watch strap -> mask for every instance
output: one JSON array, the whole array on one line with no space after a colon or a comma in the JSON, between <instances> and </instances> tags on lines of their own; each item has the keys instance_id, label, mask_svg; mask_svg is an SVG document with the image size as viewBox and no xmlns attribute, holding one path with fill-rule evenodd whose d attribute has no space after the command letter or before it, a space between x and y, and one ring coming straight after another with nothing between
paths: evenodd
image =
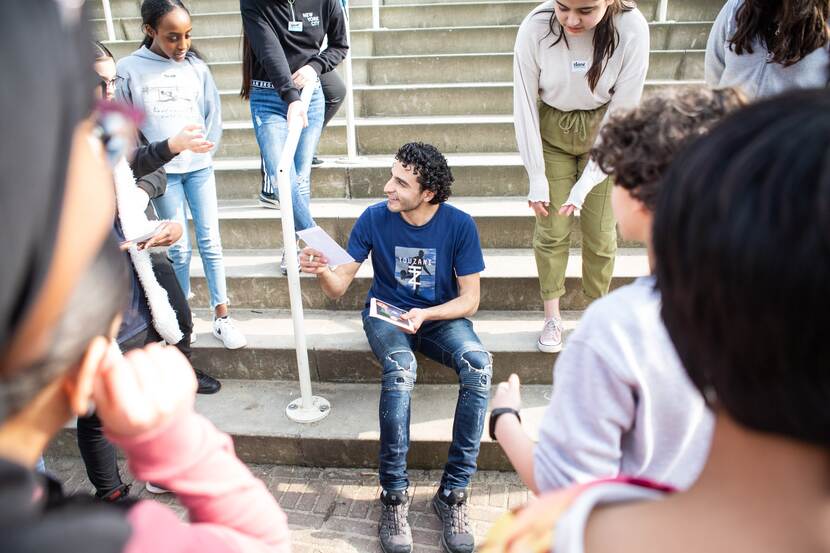
<instances>
[{"instance_id":1,"label":"watch strap","mask_svg":"<svg viewBox=\"0 0 830 553\"><path fill-rule=\"evenodd\" d=\"M492 410L490 415L489 426L489 432L490 438L494 441L498 441L495 434L496 424L499 417L505 414L514 414L521 423L520 413L515 409L508 407L500 407Z\"/></svg>"}]
</instances>

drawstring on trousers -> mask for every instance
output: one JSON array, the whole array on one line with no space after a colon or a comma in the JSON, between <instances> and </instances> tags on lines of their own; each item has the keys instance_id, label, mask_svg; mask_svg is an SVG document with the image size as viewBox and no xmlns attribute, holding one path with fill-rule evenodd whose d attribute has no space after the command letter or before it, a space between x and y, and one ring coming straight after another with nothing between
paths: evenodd
<instances>
[{"instance_id":1,"label":"drawstring on trousers","mask_svg":"<svg viewBox=\"0 0 830 553\"><path fill-rule=\"evenodd\" d=\"M558 124L561 130L565 133L569 133L573 130L578 136L580 140L585 141L587 137L587 119L594 115L594 111L573 110L575 111L562 112Z\"/></svg>"}]
</instances>

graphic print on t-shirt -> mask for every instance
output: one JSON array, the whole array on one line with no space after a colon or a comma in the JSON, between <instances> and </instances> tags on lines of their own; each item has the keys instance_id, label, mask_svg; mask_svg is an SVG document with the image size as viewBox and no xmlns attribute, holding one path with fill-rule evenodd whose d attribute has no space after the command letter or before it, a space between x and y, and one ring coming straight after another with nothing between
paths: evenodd
<instances>
[{"instance_id":1,"label":"graphic print on t-shirt","mask_svg":"<svg viewBox=\"0 0 830 553\"><path fill-rule=\"evenodd\" d=\"M396 246L395 251L396 266L395 271L399 289L403 288L415 297L431 301L435 301L435 283L437 250L433 248L412 248Z\"/></svg>"},{"instance_id":2,"label":"graphic print on t-shirt","mask_svg":"<svg viewBox=\"0 0 830 553\"><path fill-rule=\"evenodd\" d=\"M148 80L141 90L145 110L148 116L158 120L168 120L173 119L203 124L203 117L199 115L198 100L195 91L188 87L181 86L175 72L167 71L155 78Z\"/></svg>"}]
</instances>

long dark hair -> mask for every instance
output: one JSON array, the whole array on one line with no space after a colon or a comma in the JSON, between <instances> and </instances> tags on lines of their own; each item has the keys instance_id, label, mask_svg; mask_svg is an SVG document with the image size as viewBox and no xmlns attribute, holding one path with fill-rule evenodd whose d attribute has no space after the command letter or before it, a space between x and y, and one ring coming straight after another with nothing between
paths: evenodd
<instances>
[{"instance_id":1,"label":"long dark hair","mask_svg":"<svg viewBox=\"0 0 830 553\"><path fill-rule=\"evenodd\" d=\"M770 61L786 66L795 64L812 52L828 44L830 40L830 28L827 23L830 13L830 0L745 0L736 13L737 30L729 40L730 46L736 54L753 53L752 43L757 39L764 45L771 55Z\"/></svg>"},{"instance_id":2,"label":"long dark hair","mask_svg":"<svg viewBox=\"0 0 830 553\"><path fill-rule=\"evenodd\" d=\"M190 12L181 0L143 0L140 10L142 21L142 30L146 25L156 30L162 18L176 8L182 8L190 17ZM146 32L141 45L148 48L152 45L153 39ZM206 59L191 45L189 52L202 60Z\"/></svg>"},{"instance_id":3,"label":"long dark hair","mask_svg":"<svg viewBox=\"0 0 830 553\"><path fill-rule=\"evenodd\" d=\"M98 61L108 59L115 59L113 55L109 49L105 45L99 41L95 40L93 43L93 48L95 57L95 61Z\"/></svg>"},{"instance_id":4,"label":"long dark hair","mask_svg":"<svg viewBox=\"0 0 830 553\"><path fill-rule=\"evenodd\" d=\"M613 0L600 23L596 26L593 39L593 63L586 75L592 92L595 88L609 60L613 55L619 43L619 34L614 19L617 14L630 11L636 8L636 3L632 0ZM550 30L548 34L557 37L551 46L552 47L563 41L568 47L568 40L564 30L556 17L555 10L541 10L539 13L551 13L549 24Z\"/></svg>"},{"instance_id":5,"label":"long dark hair","mask_svg":"<svg viewBox=\"0 0 830 553\"><path fill-rule=\"evenodd\" d=\"M747 428L830 447L830 410L826 409L830 386L830 345L825 324L830 303L826 282L830 281L830 152L827 147L830 132L830 92L820 89L791 92L736 111L705 136L695 141L675 158L662 180L653 226L657 287L662 293L662 318L691 381L722 411Z\"/></svg>"},{"instance_id":6,"label":"long dark hair","mask_svg":"<svg viewBox=\"0 0 830 553\"><path fill-rule=\"evenodd\" d=\"M247 36L243 30L242 41L242 49L243 53L242 60L242 83L240 91L240 97L248 101L250 95L252 75L253 73L253 52Z\"/></svg>"}]
</instances>

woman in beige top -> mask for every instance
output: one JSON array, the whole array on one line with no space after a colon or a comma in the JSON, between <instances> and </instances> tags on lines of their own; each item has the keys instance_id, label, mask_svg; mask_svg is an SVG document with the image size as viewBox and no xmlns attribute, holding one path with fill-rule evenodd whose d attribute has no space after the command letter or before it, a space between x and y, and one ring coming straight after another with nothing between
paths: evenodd
<instances>
[{"instance_id":1,"label":"woman in beige top","mask_svg":"<svg viewBox=\"0 0 830 553\"><path fill-rule=\"evenodd\" d=\"M570 215L579 208L583 250L583 291L588 298L594 299L607 293L612 275L616 248L616 230L610 203L610 184L606 175L588 158L600 127L609 113L617 109L636 106L640 100L648 67L649 29L644 17L631 3L624 0L549 0L530 12L519 28L514 54L514 117L518 147L530 181L528 201L537 218L533 242L545 315L545 324L537 345L543 352L558 352L562 344L562 327L559 300L565 293L564 283L570 242Z\"/></svg>"}]
</instances>

